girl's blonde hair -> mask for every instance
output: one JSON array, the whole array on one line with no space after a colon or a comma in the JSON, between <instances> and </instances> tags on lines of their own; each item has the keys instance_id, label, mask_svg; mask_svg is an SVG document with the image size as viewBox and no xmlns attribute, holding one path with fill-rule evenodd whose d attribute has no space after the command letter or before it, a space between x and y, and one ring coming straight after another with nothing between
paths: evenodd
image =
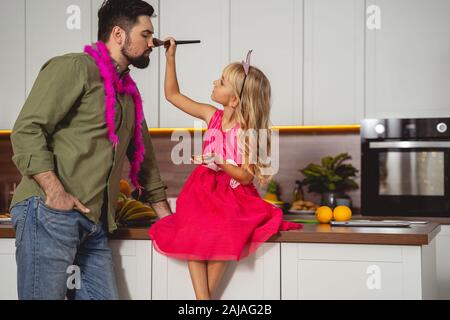
<instances>
[{"instance_id":1,"label":"girl's blonde hair","mask_svg":"<svg viewBox=\"0 0 450 320\"><path fill-rule=\"evenodd\" d=\"M236 120L240 125L241 130L238 142L239 149L241 153L243 163L242 167L256 176L261 184L265 184L271 179L272 174L268 173L270 168L271 133L269 128L271 103L271 87L268 79L261 70L251 65L244 83L245 72L242 64L236 62L229 65L224 69L223 76L232 86L235 94L239 99L239 103L235 111Z\"/></svg>"}]
</instances>

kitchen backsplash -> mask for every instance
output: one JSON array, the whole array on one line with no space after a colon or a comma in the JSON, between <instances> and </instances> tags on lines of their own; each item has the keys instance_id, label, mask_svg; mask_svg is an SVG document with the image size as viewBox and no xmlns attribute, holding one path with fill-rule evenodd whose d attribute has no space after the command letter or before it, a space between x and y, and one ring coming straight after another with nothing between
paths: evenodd
<instances>
[{"instance_id":1,"label":"kitchen backsplash","mask_svg":"<svg viewBox=\"0 0 450 320\"><path fill-rule=\"evenodd\" d=\"M360 139L359 134L323 134L301 133L282 133L280 137L280 166L279 173L274 177L280 185L281 197L283 201L292 201L292 192L295 180L302 179L302 175L298 170L311 162L319 163L321 158L328 155L334 156L342 152L347 152L352 156L351 162L360 171ZM176 166L171 160L171 150L179 141L172 141L168 135L154 135L152 139L161 174L168 187L167 191L168 197L176 197L195 166L182 164ZM14 184L20 181L20 175L12 161L12 148L8 137L0 137L0 210L4 210L7 205L9 194ZM350 193L354 207L360 208L360 189ZM309 194L305 188L305 199L319 203L321 197L316 194ZM124 166L123 177L128 177L129 168L128 163ZM266 192L264 188L258 187L262 196ZM355 180L360 186L360 176Z\"/></svg>"}]
</instances>

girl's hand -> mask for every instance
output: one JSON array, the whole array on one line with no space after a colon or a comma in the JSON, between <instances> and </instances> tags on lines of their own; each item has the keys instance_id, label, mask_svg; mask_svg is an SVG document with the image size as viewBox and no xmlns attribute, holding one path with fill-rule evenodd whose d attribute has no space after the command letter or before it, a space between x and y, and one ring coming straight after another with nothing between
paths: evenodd
<instances>
[{"instance_id":1,"label":"girl's hand","mask_svg":"<svg viewBox=\"0 0 450 320\"><path fill-rule=\"evenodd\" d=\"M224 163L223 158L219 155L213 153L209 153L204 155L200 155L192 156L191 158L191 162L195 164L201 164L208 165L212 163L214 163L218 165Z\"/></svg>"},{"instance_id":2,"label":"girl's hand","mask_svg":"<svg viewBox=\"0 0 450 320\"><path fill-rule=\"evenodd\" d=\"M172 37L167 37L169 38L165 38L164 41L170 40L170 46L168 47L166 47L166 58L173 57L175 57L176 52L176 48L175 39Z\"/></svg>"}]
</instances>

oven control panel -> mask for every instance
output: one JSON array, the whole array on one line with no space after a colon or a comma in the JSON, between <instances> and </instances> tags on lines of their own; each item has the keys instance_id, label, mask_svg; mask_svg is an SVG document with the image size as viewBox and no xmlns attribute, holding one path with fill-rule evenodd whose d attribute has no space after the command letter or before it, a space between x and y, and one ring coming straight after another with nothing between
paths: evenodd
<instances>
[{"instance_id":1,"label":"oven control panel","mask_svg":"<svg viewBox=\"0 0 450 320\"><path fill-rule=\"evenodd\" d=\"M415 119L365 119L361 120L360 134L362 139L407 139L424 140L436 138L445 140L450 139L450 133L448 129L450 122L450 118L419 118Z\"/></svg>"}]
</instances>

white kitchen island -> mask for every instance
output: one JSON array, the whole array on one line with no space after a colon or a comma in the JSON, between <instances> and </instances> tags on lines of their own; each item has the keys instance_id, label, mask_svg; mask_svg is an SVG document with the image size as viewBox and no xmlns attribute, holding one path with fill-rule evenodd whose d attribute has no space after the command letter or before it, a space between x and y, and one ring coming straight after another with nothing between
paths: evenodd
<instances>
[{"instance_id":1,"label":"white kitchen island","mask_svg":"<svg viewBox=\"0 0 450 320\"><path fill-rule=\"evenodd\" d=\"M305 225L303 229L283 232L273 237L259 248L255 254L243 259L239 262L230 262L215 298L224 300L239 299L265 300L346 299L440 299L436 274L445 281L448 277L447 272L438 265L449 260L436 257L436 252L442 254L442 239L437 236L441 228L439 224L431 222L426 225L409 228L357 228L331 227L327 225ZM188 269L186 262L169 258L158 253L153 247L147 235L147 228L125 228L117 231L110 241L113 254L120 299L152 299L156 300L175 299L191 300L195 298ZM0 299L17 299L13 231L5 226L0 227ZM441 250L436 250L437 240L440 245Z\"/></svg>"}]
</instances>

